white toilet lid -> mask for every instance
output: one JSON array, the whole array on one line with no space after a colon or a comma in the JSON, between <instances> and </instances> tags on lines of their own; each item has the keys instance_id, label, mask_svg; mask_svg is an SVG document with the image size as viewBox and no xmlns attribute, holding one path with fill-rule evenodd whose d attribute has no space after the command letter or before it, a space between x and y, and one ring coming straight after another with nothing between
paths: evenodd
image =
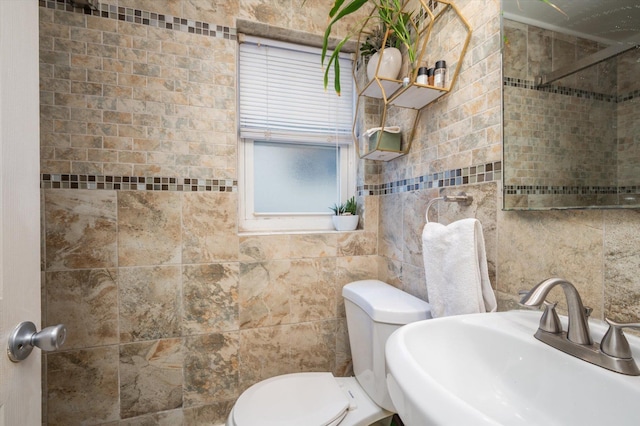
<instances>
[{"instance_id":1,"label":"white toilet lid","mask_svg":"<svg viewBox=\"0 0 640 426\"><path fill-rule=\"evenodd\" d=\"M322 426L334 424L345 415L349 405L349 400L331 373L298 373L279 376L262 381L252 386L241 395L234 406L233 417L236 426Z\"/></svg>"}]
</instances>

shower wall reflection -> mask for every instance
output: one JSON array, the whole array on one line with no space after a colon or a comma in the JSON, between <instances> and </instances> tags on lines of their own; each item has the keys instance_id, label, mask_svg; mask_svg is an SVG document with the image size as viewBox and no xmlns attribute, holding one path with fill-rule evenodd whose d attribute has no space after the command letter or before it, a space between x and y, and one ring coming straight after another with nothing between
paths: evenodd
<instances>
[{"instance_id":1,"label":"shower wall reflection","mask_svg":"<svg viewBox=\"0 0 640 426\"><path fill-rule=\"evenodd\" d=\"M545 87L536 87L536 77L569 65L608 46L596 42L505 19L503 23L504 39L503 71L504 87L504 209L530 209L616 207L638 207L640 202L640 126L637 119L639 111L640 82L636 77L640 69L640 54L636 48L558 80Z\"/></svg>"}]
</instances>

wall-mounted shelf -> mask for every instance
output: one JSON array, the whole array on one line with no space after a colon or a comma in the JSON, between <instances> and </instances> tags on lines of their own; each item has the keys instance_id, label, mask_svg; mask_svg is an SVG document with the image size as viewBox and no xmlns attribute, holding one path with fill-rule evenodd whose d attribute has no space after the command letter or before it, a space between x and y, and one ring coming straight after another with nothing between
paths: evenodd
<instances>
[{"instance_id":1,"label":"wall-mounted shelf","mask_svg":"<svg viewBox=\"0 0 640 426\"><path fill-rule=\"evenodd\" d=\"M360 95L368 97L380 99L384 99L387 94L392 94L399 90L402 86L402 81L396 80L392 80L381 78L376 77L370 81L368 85L361 91Z\"/></svg>"},{"instance_id":2,"label":"wall-mounted shelf","mask_svg":"<svg viewBox=\"0 0 640 426\"><path fill-rule=\"evenodd\" d=\"M406 154L401 151L391 151L379 149L375 149L377 150L370 151L366 153L361 156L362 159L366 159L378 161L389 161Z\"/></svg>"},{"instance_id":3,"label":"wall-mounted shelf","mask_svg":"<svg viewBox=\"0 0 640 426\"><path fill-rule=\"evenodd\" d=\"M424 0L403 0L403 12L409 12L413 18L412 26L417 38L416 45L416 62L409 64L405 52L403 66L398 79L381 78L377 75L359 86L357 83L367 79L363 74L363 66L358 69L358 64L364 64L358 52L353 71L358 91L358 100L354 119L353 136L361 158L382 161L389 161L408 153L415 134L415 130L421 110L431 103L450 92L457 78L471 35L471 27L458 11L457 7L448 0L428 0L430 8ZM356 129L358 120L365 121L359 114L364 114L364 98L380 99L381 105L379 127L405 124L405 129L401 149L397 151L382 149L369 150L368 144L363 154L361 149ZM449 67L447 82L444 88L421 84L416 82L418 68L424 66L432 67L435 61L445 59ZM389 123L388 112L391 107L414 110L414 117L412 127L408 128L405 123ZM368 19L375 23L375 8ZM362 44L363 32L358 39L358 45ZM459 39L458 43L452 42L453 35ZM402 83L406 76L408 83ZM401 115L405 120L407 115Z\"/></svg>"},{"instance_id":4,"label":"wall-mounted shelf","mask_svg":"<svg viewBox=\"0 0 640 426\"><path fill-rule=\"evenodd\" d=\"M441 97L449 92L449 90L415 83L405 88L394 93L389 101L390 105L406 108L410 108L419 110Z\"/></svg>"},{"instance_id":5,"label":"wall-mounted shelf","mask_svg":"<svg viewBox=\"0 0 640 426\"><path fill-rule=\"evenodd\" d=\"M386 94L391 94L387 102L388 104L405 108L421 109L435 100L449 92L449 89L438 88L433 86L425 85L414 83L403 88L403 81L378 78L374 78L360 94L363 96L380 99L384 99Z\"/></svg>"}]
</instances>

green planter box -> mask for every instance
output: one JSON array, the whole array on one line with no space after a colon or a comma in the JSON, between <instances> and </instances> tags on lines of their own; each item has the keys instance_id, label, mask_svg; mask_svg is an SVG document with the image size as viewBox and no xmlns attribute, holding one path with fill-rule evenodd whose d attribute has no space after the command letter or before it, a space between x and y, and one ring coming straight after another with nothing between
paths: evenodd
<instances>
[{"instance_id":1,"label":"green planter box","mask_svg":"<svg viewBox=\"0 0 640 426\"><path fill-rule=\"evenodd\" d=\"M401 133L393 133L385 131L377 131L369 137L369 151L381 150L388 151L401 151Z\"/></svg>"}]
</instances>

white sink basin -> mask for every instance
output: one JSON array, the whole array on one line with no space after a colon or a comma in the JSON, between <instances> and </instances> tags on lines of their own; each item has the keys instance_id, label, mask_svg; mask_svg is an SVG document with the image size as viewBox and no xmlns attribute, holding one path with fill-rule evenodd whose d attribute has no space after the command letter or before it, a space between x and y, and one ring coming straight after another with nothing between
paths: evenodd
<instances>
[{"instance_id":1,"label":"white sink basin","mask_svg":"<svg viewBox=\"0 0 640 426\"><path fill-rule=\"evenodd\" d=\"M386 347L388 373L387 382L394 405L406 426L450 425L454 426L491 425L563 425L640 425L640 376L625 376L588 363L549 346L534 338L542 312L510 311L497 313L468 315L421 321L404 326L389 338ZM590 321L593 340L599 342L607 327L599 322ZM636 361L640 361L640 339L627 335ZM565 330L567 318L561 317Z\"/></svg>"}]
</instances>

